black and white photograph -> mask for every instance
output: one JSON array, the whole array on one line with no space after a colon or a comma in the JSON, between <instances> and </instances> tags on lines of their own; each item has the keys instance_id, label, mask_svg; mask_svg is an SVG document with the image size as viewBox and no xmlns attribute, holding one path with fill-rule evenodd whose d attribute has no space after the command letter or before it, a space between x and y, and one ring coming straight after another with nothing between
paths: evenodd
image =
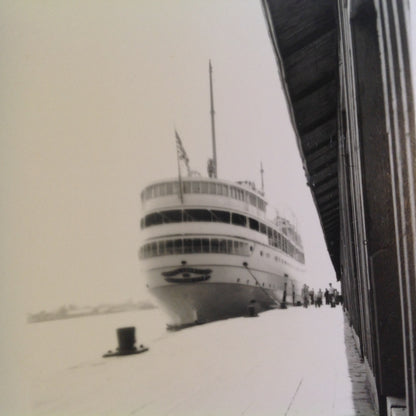
<instances>
[{"instance_id":1,"label":"black and white photograph","mask_svg":"<svg viewBox=\"0 0 416 416\"><path fill-rule=\"evenodd\" d=\"M416 6L407 0L89 0L56 1L2 0L0 4L0 132L1 147L0 414L8 416L416 416L416 228L415 39Z\"/></svg>"}]
</instances>

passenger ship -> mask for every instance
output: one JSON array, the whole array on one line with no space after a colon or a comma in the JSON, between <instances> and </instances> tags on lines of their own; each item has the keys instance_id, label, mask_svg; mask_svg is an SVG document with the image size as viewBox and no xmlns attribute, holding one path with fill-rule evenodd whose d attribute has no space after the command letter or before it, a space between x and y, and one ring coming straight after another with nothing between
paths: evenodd
<instances>
[{"instance_id":1,"label":"passenger ship","mask_svg":"<svg viewBox=\"0 0 416 416\"><path fill-rule=\"evenodd\" d=\"M301 239L293 223L276 214L272 218L262 190L258 190L252 182L232 182L216 178L216 161L212 158L208 178L190 176L161 181L149 185L140 193L144 215L140 222L143 241L139 254L146 276L148 288L171 317L170 326L178 327L244 315L255 307L257 311L294 304L300 300L300 284L304 270L304 255ZM176 133L178 160L188 161L180 139ZM210 66L211 104L213 111L211 67Z\"/></svg>"}]
</instances>

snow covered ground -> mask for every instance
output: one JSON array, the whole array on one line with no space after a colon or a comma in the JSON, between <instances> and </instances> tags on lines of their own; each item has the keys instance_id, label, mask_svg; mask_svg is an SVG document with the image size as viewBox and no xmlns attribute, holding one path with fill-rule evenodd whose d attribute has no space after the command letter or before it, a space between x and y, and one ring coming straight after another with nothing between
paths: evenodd
<instances>
[{"instance_id":1,"label":"snow covered ground","mask_svg":"<svg viewBox=\"0 0 416 416\"><path fill-rule=\"evenodd\" d=\"M143 415L148 416L251 415L350 416L355 414L344 340L344 320L341 308L333 309L325 306L319 309L292 308L266 312L255 318L236 318L190 328L176 332L169 332L165 329L166 317L158 309L33 324L27 324L27 340L33 353L27 363L31 408L34 415L84 415ZM102 354L117 347L116 327L135 326L137 342L151 348L147 353L123 357L102 358Z\"/></svg>"}]
</instances>

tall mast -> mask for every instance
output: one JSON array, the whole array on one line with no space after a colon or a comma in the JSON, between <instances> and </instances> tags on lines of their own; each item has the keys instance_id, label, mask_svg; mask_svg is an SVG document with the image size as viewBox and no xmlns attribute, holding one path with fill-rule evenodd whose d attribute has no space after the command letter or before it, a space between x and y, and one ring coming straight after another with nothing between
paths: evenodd
<instances>
[{"instance_id":1,"label":"tall mast","mask_svg":"<svg viewBox=\"0 0 416 416\"><path fill-rule=\"evenodd\" d=\"M210 87L210 100L211 108L210 112L211 116L211 127L212 135L213 157L213 177L217 179L217 160L216 147L215 126L215 117L214 104L213 93L212 72L212 68L211 61L209 61L209 65Z\"/></svg>"},{"instance_id":2,"label":"tall mast","mask_svg":"<svg viewBox=\"0 0 416 416\"><path fill-rule=\"evenodd\" d=\"M264 172L262 162L261 163L261 167L260 171L261 175L261 190L264 194Z\"/></svg>"}]
</instances>

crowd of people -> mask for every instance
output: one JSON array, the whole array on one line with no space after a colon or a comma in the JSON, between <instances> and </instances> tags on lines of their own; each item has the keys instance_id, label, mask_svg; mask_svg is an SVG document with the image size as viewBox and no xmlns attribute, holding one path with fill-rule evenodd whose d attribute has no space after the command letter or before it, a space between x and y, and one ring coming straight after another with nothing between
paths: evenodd
<instances>
[{"instance_id":1,"label":"crowd of people","mask_svg":"<svg viewBox=\"0 0 416 416\"><path fill-rule=\"evenodd\" d=\"M325 304L334 307L337 305L342 304L343 301L342 296L337 289L333 287L331 283L329 283L329 288L326 288L324 292L322 292L321 288L315 293L313 288L310 289L308 285L304 284L302 290L302 301L303 307L307 308L309 305L313 305L316 307L321 307L323 303L323 300L325 300Z\"/></svg>"}]
</instances>

